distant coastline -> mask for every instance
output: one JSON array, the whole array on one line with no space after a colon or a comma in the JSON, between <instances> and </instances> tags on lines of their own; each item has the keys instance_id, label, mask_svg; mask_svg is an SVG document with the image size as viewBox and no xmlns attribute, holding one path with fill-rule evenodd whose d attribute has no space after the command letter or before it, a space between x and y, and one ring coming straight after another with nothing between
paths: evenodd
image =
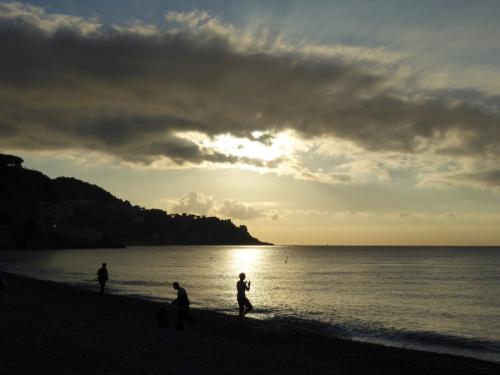
<instances>
[{"instance_id":1,"label":"distant coastline","mask_svg":"<svg viewBox=\"0 0 500 375\"><path fill-rule=\"evenodd\" d=\"M30 170L23 167L23 159L17 156L0 154L0 249L109 248L123 248L129 245L273 245L252 236L245 225L236 226L231 220L183 213L172 214L160 209L147 209L120 199L98 186L70 177L60 177L52 179L38 171Z\"/></svg>"}]
</instances>

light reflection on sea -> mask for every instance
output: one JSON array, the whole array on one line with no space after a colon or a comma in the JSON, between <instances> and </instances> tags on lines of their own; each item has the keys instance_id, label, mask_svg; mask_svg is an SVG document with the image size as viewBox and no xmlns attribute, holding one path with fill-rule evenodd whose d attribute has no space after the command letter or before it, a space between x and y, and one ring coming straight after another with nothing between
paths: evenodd
<instances>
[{"instance_id":1,"label":"light reflection on sea","mask_svg":"<svg viewBox=\"0 0 500 375\"><path fill-rule=\"evenodd\" d=\"M126 249L94 250L0 251L0 267L5 270L39 278L65 282L88 288L96 288L95 273L102 262L106 262L110 273L109 292L133 295L159 300L174 299L173 281L178 281L187 288L193 306L235 314L237 309L235 286L239 272L245 272L253 284L248 296L256 308L254 317L268 319L287 319L308 328L368 341L454 353L500 361L500 248L388 247L322 247L300 246L250 247L227 246L145 247L136 246Z\"/></svg>"}]
</instances>

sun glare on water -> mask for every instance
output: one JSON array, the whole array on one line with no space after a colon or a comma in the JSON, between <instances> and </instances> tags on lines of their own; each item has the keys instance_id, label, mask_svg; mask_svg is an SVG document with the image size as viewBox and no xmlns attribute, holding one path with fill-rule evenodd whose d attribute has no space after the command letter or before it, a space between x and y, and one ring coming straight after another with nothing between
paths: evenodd
<instances>
[{"instance_id":1,"label":"sun glare on water","mask_svg":"<svg viewBox=\"0 0 500 375\"><path fill-rule=\"evenodd\" d=\"M236 270L239 274L240 272L251 273L258 268L262 259L262 250L257 248L242 248L231 252L231 257L232 269Z\"/></svg>"}]
</instances>

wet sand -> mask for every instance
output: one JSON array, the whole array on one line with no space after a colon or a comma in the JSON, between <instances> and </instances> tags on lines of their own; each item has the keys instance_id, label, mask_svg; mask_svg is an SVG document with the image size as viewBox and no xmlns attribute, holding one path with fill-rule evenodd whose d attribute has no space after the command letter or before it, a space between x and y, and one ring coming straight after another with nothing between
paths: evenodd
<instances>
[{"instance_id":1,"label":"wet sand","mask_svg":"<svg viewBox=\"0 0 500 375\"><path fill-rule=\"evenodd\" d=\"M7 291L0 292L0 375L21 374L275 374L500 374L500 364L454 356L387 347L332 338L304 331L273 321L261 321L248 318L241 322L234 316L228 316L209 311L194 310L193 314L199 323L191 327L187 322L185 331L176 331L172 326L176 316L170 315L171 323L168 328L157 328L155 320L158 303L109 294L100 299L97 286L95 291L82 290L62 284L31 279L10 274L4 274L8 287Z\"/></svg>"}]
</instances>

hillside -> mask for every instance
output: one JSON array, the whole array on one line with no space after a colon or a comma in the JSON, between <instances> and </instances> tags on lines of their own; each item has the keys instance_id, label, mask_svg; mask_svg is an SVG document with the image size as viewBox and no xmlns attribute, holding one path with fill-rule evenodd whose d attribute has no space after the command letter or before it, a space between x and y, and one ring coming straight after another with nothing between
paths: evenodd
<instances>
[{"instance_id":1,"label":"hillside","mask_svg":"<svg viewBox=\"0 0 500 375\"><path fill-rule=\"evenodd\" d=\"M231 220L187 214L171 214L159 209L147 209L133 205L114 196L102 188L74 178L62 177L51 179L40 172L22 168L22 159L8 155L0 155L0 248L19 248L118 247L129 245L257 245L266 244L251 236L245 226L236 226Z\"/></svg>"}]
</instances>

